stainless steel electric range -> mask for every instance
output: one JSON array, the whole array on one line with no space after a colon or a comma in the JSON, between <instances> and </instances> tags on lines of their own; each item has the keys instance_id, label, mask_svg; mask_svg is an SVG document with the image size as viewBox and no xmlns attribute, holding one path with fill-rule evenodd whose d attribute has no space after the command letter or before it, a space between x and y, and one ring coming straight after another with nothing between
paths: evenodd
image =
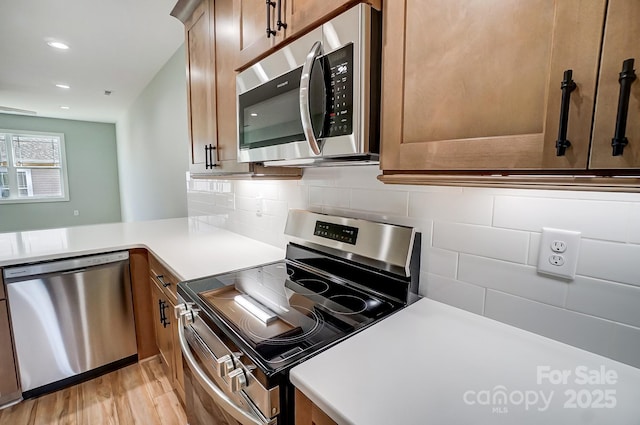
<instances>
[{"instance_id":1,"label":"stainless steel electric range","mask_svg":"<svg viewBox=\"0 0 640 425\"><path fill-rule=\"evenodd\" d=\"M234 272L183 282L178 285L179 304L176 308L185 375L186 409L190 425L217 424L292 425L294 421L294 389L287 376L292 367L406 306L417 299L420 261L420 234L414 228L297 210L290 210L285 231L290 238L285 260Z\"/></svg>"}]
</instances>

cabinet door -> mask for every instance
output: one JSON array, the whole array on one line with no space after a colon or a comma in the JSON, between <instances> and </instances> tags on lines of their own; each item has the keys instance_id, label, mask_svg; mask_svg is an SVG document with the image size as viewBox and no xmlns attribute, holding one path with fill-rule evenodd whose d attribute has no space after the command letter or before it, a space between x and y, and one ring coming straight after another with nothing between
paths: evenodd
<instances>
[{"instance_id":1,"label":"cabinet door","mask_svg":"<svg viewBox=\"0 0 640 425\"><path fill-rule=\"evenodd\" d=\"M295 425L337 425L335 421L334 421L299 390L296 387L295 392Z\"/></svg>"},{"instance_id":2,"label":"cabinet door","mask_svg":"<svg viewBox=\"0 0 640 425\"><path fill-rule=\"evenodd\" d=\"M211 145L216 146L215 136L216 132L216 108L214 95L215 79L215 60L213 40L213 21L211 15L212 11L209 0L203 0L194 11L190 19L185 22L185 39L186 45L188 109L190 142L191 146L190 169L192 173L199 173L206 172L205 146Z\"/></svg>"},{"instance_id":3,"label":"cabinet door","mask_svg":"<svg viewBox=\"0 0 640 425\"><path fill-rule=\"evenodd\" d=\"M361 2L360 0L327 0L323 1L311 0L286 0L287 8L286 22L287 26L287 37L294 36L300 32L304 32L322 23L352 6ZM380 7L378 0L372 2L377 4L373 6Z\"/></svg>"},{"instance_id":4,"label":"cabinet door","mask_svg":"<svg viewBox=\"0 0 640 425\"><path fill-rule=\"evenodd\" d=\"M490 3L461 0L402 0L384 3L382 137L381 167L386 172L396 170L494 170L556 168L586 168L602 25L605 0L498 0ZM578 88L572 93L568 137L572 145L565 156L555 157L555 143L557 139L563 71L571 68Z\"/></svg>"},{"instance_id":5,"label":"cabinet door","mask_svg":"<svg viewBox=\"0 0 640 425\"><path fill-rule=\"evenodd\" d=\"M640 2L636 0L609 0L605 28L597 99L596 104L595 117L590 164L591 169L619 169L640 168L640 86L639 75L631 85L626 130L626 136L629 144L624 148L623 155L613 156L612 141L615 133L620 89L619 78L623 61L630 58L635 59L635 68L640 70Z\"/></svg>"},{"instance_id":6,"label":"cabinet door","mask_svg":"<svg viewBox=\"0 0 640 425\"><path fill-rule=\"evenodd\" d=\"M266 54L268 51L284 38L284 31L276 29L276 22L277 2L282 0L272 0L276 7L268 6L266 0L234 0L234 16L239 34L239 42L236 68L244 68ZM267 37L267 26L276 33ZM285 13L282 3L280 3L281 12Z\"/></svg>"},{"instance_id":7,"label":"cabinet door","mask_svg":"<svg viewBox=\"0 0 640 425\"><path fill-rule=\"evenodd\" d=\"M160 288L151 280L151 286L152 300L154 315L154 325L156 341L161 359L169 372L168 375L173 377L175 368L174 365L174 357L173 326L173 307Z\"/></svg>"},{"instance_id":8,"label":"cabinet door","mask_svg":"<svg viewBox=\"0 0 640 425\"><path fill-rule=\"evenodd\" d=\"M8 314L6 301L0 301L0 404L10 401L13 396L20 397L18 393L19 389L14 359L13 345L10 331ZM3 284L0 280L0 286Z\"/></svg>"},{"instance_id":9,"label":"cabinet door","mask_svg":"<svg viewBox=\"0 0 640 425\"><path fill-rule=\"evenodd\" d=\"M249 173L249 164L243 163L237 163L237 133L236 88L236 74L234 70L239 49L239 37L237 31L229 30L235 28L234 13L234 0L216 0L214 5L215 25L216 85L215 90L217 107L217 133L218 149L216 153L219 166L217 171L224 173L230 173L234 172Z\"/></svg>"}]
</instances>

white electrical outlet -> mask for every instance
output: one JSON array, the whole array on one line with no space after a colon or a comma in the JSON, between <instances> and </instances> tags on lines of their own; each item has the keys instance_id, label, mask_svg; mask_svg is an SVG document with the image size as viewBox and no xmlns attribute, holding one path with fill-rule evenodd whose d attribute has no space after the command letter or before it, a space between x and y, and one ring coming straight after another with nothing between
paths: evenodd
<instances>
[{"instance_id":1,"label":"white electrical outlet","mask_svg":"<svg viewBox=\"0 0 640 425\"><path fill-rule=\"evenodd\" d=\"M538 272L570 279L574 279L576 270L580 243L581 236L580 232L549 228L543 228L540 244L537 270Z\"/></svg>"}]
</instances>

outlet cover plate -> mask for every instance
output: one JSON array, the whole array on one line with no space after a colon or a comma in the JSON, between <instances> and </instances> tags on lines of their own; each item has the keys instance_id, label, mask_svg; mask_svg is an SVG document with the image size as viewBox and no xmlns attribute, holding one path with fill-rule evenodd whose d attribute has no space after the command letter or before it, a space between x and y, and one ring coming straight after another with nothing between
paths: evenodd
<instances>
[{"instance_id":1,"label":"outlet cover plate","mask_svg":"<svg viewBox=\"0 0 640 425\"><path fill-rule=\"evenodd\" d=\"M540 243L537 270L538 272L571 280L575 279L581 236L581 232L550 228L542 228L542 234Z\"/></svg>"}]
</instances>

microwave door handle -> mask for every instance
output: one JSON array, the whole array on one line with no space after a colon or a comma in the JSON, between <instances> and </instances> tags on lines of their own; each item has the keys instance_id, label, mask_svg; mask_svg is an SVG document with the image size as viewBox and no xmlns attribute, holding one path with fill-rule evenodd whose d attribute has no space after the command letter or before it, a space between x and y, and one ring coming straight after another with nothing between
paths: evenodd
<instances>
[{"instance_id":1,"label":"microwave door handle","mask_svg":"<svg viewBox=\"0 0 640 425\"><path fill-rule=\"evenodd\" d=\"M316 41L313 45L307 56L302 69L300 84L300 112L303 132L308 143L311 149L315 155L320 155L321 151L314 133L311 119L309 94L311 73L314 62L317 58L323 54L322 44L320 41Z\"/></svg>"}]
</instances>

